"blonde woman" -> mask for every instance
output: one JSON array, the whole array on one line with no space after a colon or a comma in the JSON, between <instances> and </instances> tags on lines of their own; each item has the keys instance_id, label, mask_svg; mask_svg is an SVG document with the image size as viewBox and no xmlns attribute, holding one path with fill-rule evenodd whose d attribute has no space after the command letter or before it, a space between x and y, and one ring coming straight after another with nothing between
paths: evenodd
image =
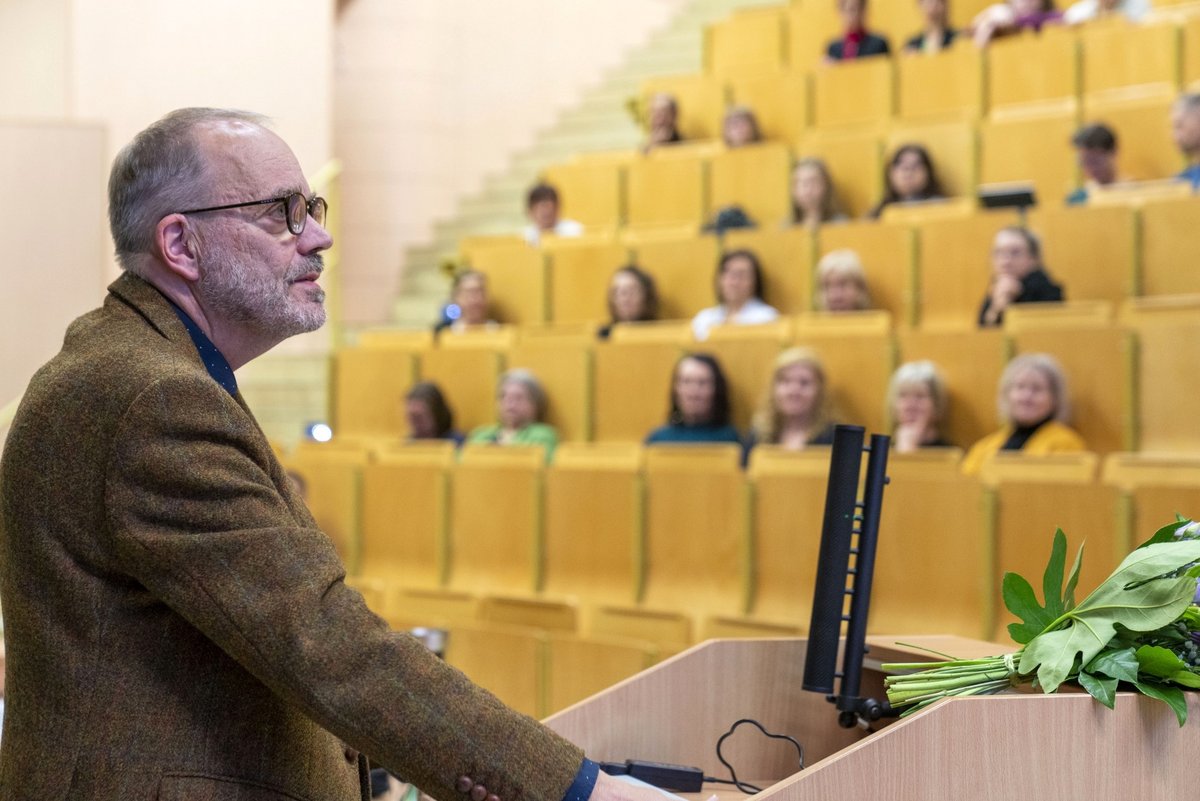
<instances>
[{"instance_id":1,"label":"blonde woman","mask_svg":"<svg viewBox=\"0 0 1200 801\"><path fill-rule=\"evenodd\" d=\"M792 172L791 192L793 207L793 224L815 229L824 223L845 221L847 217L842 211L835 191L831 175L826 164L819 158L805 158L798 161Z\"/></svg>"},{"instance_id":2,"label":"blonde woman","mask_svg":"<svg viewBox=\"0 0 1200 801\"><path fill-rule=\"evenodd\" d=\"M1065 376L1057 360L1048 354L1032 353L1015 357L1005 369L1000 381L997 401L1002 427L973 445L964 459L962 469L968 475L977 474L986 461L1000 451L1020 451L1034 455L1083 451L1086 445L1080 435L1067 425L1070 418L1069 395Z\"/></svg>"},{"instance_id":3,"label":"blonde woman","mask_svg":"<svg viewBox=\"0 0 1200 801\"><path fill-rule=\"evenodd\" d=\"M893 435L892 449L905 454L926 447L952 447L939 430L946 411L947 397L945 383L938 368L932 361L922 360L903 364L894 373L889 384L887 401L896 425Z\"/></svg>"},{"instance_id":4,"label":"blonde woman","mask_svg":"<svg viewBox=\"0 0 1200 801\"><path fill-rule=\"evenodd\" d=\"M864 267L861 260L855 251L847 249L838 249L827 254L817 263L818 305L822 311L834 312L859 311L869 309L871 304Z\"/></svg>"},{"instance_id":5,"label":"blonde woman","mask_svg":"<svg viewBox=\"0 0 1200 801\"><path fill-rule=\"evenodd\" d=\"M809 349L797 347L786 350L779 355L774 364L771 380L758 411L754 418L748 448L758 444L775 444L791 450L800 450L811 445L827 445L832 443L833 430L824 369L816 354Z\"/></svg>"}]
</instances>

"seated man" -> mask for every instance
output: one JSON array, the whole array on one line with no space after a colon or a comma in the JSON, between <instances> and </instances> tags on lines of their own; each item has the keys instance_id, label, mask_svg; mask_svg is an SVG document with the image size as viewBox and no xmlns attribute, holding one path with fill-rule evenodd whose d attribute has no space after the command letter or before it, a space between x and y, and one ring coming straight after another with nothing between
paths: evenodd
<instances>
[{"instance_id":1,"label":"seated man","mask_svg":"<svg viewBox=\"0 0 1200 801\"><path fill-rule=\"evenodd\" d=\"M1002 323L1005 310L1013 304L1036 302L1056 302L1064 300L1063 288L1051 280L1042 263L1040 242L1027 228L1009 227L999 231L995 237L992 253L993 276L990 287L981 307L978 321L981 327L997 326Z\"/></svg>"},{"instance_id":2,"label":"seated man","mask_svg":"<svg viewBox=\"0 0 1200 801\"><path fill-rule=\"evenodd\" d=\"M826 53L826 62L830 63L843 60L850 60L864 57L891 54L887 39L867 31L865 24L867 0L838 0L838 10L843 20L844 32L842 37L829 43Z\"/></svg>"},{"instance_id":3,"label":"seated man","mask_svg":"<svg viewBox=\"0 0 1200 801\"><path fill-rule=\"evenodd\" d=\"M560 218L560 202L557 190L548 183L539 183L530 190L527 197L527 213L531 221L524 229L523 236L529 244L536 246L543 234L565 237L574 237L583 234L583 226L577 221Z\"/></svg>"},{"instance_id":4,"label":"seated man","mask_svg":"<svg viewBox=\"0 0 1200 801\"><path fill-rule=\"evenodd\" d=\"M1175 104L1172 113L1172 125L1174 141L1188 162L1188 166L1176 177L1191 182L1193 189L1200 188L1200 93L1194 92L1181 95Z\"/></svg>"},{"instance_id":5,"label":"seated man","mask_svg":"<svg viewBox=\"0 0 1200 801\"><path fill-rule=\"evenodd\" d=\"M1090 190L1117 182L1117 139L1114 130L1101 123L1086 125L1078 130L1072 138L1072 145L1076 150L1078 162L1085 181L1084 186L1078 188L1067 196L1066 201L1067 205L1078 205L1087 203Z\"/></svg>"}]
</instances>

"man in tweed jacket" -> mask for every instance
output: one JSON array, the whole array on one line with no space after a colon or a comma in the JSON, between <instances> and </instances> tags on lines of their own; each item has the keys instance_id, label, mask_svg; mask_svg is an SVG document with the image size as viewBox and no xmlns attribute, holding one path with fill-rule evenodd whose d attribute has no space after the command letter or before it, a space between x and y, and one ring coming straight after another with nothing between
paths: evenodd
<instances>
[{"instance_id":1,"label":"man in tweed jacket","mask_svg":"<svg viewBox=\"0 0 1200 801\"><path fill-rule=\"evenodd\" d=\"M325 202L313 198L292 151L253 114L190 108L172 113L138 135L116 158L110 182L110 220L124 274L110 286L104 305L71 324L61 352L35 375L14 421L0 467L0 582L6 626L8 683L0 766L0 801L67 798L100 801L345 801L369 797L365 753L444 801L620 801L636 793L597 772L576 747L508 708L428 653L412 637L391 632L343 582L344 569L290 484L237 389L232 371L288 337L324 322L320 253L332 243L322 226Z\"/></svg>"}]
</instances>

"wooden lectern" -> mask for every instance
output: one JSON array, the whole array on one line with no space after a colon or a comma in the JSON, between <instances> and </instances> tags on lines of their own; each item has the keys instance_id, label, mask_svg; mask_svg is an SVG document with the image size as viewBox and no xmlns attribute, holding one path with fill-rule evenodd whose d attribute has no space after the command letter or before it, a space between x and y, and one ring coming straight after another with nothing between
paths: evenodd
<instances>
[{"instance_id":1,"label":"wooden lectern","mask_svg":"<svg viewBox=\"0 0 1200 801\"><path fill-rule=\"evenodd\" d=\"M754 718L771 732L792 735L805 747L805 768L800 771L795 747L743 726L722 749L742 780L765 789L755 797L777 801L1007 801L1078 801L1097 799L1174 799L1194 796L1197 782L1194 761L1200 753L1200 696L1189 692L1189 722L1181 729L1168 706L1132 693L1119 693L1115 710L1108 710L1082 691L1045 695L1036 691L946 700L902 720L887 721L874 732L838 728L836 709L821 696L801 689L806 639L707 641L545 720L548 726L584 748L592 759L620 762L635 759L701 767L707 776L730 778L715 756L715 742L740 718ZM947 637L870 637L861 694L883 699L881 662L933 658L895 645L897 638L965 658L1003 653L1006 646ZM708 784L692 798L742 798L727 785Z\"/></svg>"}]
</instances>

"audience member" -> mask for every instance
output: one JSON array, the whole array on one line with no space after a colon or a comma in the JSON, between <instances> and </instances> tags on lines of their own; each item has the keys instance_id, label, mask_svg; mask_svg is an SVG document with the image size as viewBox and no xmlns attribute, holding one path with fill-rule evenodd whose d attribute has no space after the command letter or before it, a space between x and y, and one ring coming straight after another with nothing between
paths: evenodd
<instances>
[{"instance_id":1,"label":"audience member","mask_svg":"<svg viewBox=\"0 0 1200 801\"><path fill-rule=\"evenodd\" d=\"M1001 428L973 445L963 460L962 471L969 475L976 475L986 461L1000 451L1020 451L1033 455L1081 451L1086 447L1079 434L1067 426L1070 416L1069 400L1065 376L1057 360L1045 353L1032 353L1015 357L1005 369L1000 381L997 399Z\"/></svg>"},{"instance_id":2,"label":"audience member","mask_svg":"<svg viewBox=\"0 0 1200 801\"><path fill-rule=\"evenodd\" d=\"M1139 21L1148 14L1151 9L1151 4L1149 0L1080 0L1068 7L1063 14L1062 21L1068 25L1076 25L1096 19L1119 14L1134 22Z\"/></svg>"},{"instance_id":3,"label":"audience member","mask_svg":"<svg viewBox=\"0 0 1200 801\"><path fill-rule=\"evenodd\" d=\"M923 30L909 39L904 48L907 53L936 53L950 46L958 33L948 25L948 0L917 0L924 22Z\"/></svg>"},{"instance_id":4,"label":"audience member","mask_svg":"<svg viewBox=\"0 0 1200 801\"><path fill-rule=\"evenodd\" d=\"M797 347L783 351L774 362L771 379L755 416L747 445L748 450L758 444L771 444L798 451L810 445L827 445L832 443L833 427L824 369L815 353L806 348Z\"/></svg>"},{"instance_id":5,"label":"audience member","mask_svg":"<svg viewBox=\"0 0 1200 801\"><path fill-rule=\"evenodd\" d=\"M882 55L889 55L890 51L888 41L884 37L868 32L866 28L866 20L867 0L838 0L837 7L843 22L843 37L833 41L827 46L826 63Z\"/></svg>"},{"instance_id":6,"label":"audience member","mask_svg":"<svg viewBox=\"0 0 1200 801\"><path fill-rule=\"evenodd\" d=\"M752 251L742 249L727 252L721 258L718 266L715 283L716 295L719 305L703 310L696 315L692 323L694 338L698 341L704 341L714 326L724 324L750 325L770 322L778 318L778 311L764 302L763 298L765 291L762 269L759 260Z\"/></svg>"},{"instance_id":7,"label":"audience member","mask_svg":"<svg viewBox=\"0 0 1200 801\"><path fill-rule=\"evenodd\" d=\"M488 316L487 276L475 270L468 269L456 273L451 288L451 303L444 309L443 320L434 328L437 333L447 329L456 333L480 326L492 327L499 324Z\"/></svg>"},{"instance_id":8,"label":"audience member","mask_svg":"<svg viewBox=\"0 0 1200 801\"><path fill-rule=\"evenodd\" d=\"M1194 189L1200 189L1200 92L1184 93L1175 103L1172 112L1173 139L1187 161L1187 168L1178 175L1180 179L1189 181Z\"/></svg>"},{"instance_id":9,"label":"audience member","mask_svg":"<svg viewBox=\"0 0 1200 801\"><path fill-rule=\"evenodd\" d=\"M972 23L972 28L976 45L982 47L987 45L991 40L1000 36L1024 30L1040 31L1044 25L1060 22L1063 14L1055 9L1053 0L1008 0L987 7L976 16Z\"/></svg>"},{"instance_id":10,"label":"audience member","mask_svg":"<svg viewBox=\"0 0 1200 801\"><path fill-rule=\"evenodd\" d=\"M558 441L557 431L545 422L548 402L544 391L537 379L530 371L523 369L512 369L503 374L499 380L497 400L499 423L480 427L472 431L467 439L467 443L491 443L501 445L538 445L544 447L547 463L551 460Z\"/></svg>"},{"instance_id":11,"label":"audience member","mask_svg":"<svg viewBox=\"0 0 1200 801\"><path fill-rule=\"evenodd\" d=\"M943 437L940 428L947 406L947 395L944 381L938 368L932 361L922 360L903 364L894 372L888 387L888 406L895 422L892 449L903 454L926 447L950 447L951 443Z\"/></svg>"},{"instance_id":12,"label":"audience member","mask_svg":"<svg viewBox=\"0 0 1200 801\"><path fill-rule=\"evenodd\" d=\"M648 152L655 147L683 142L683 138L678 129L678 104L674 96L666 93L657 93L651 99L648 107L647 124L648 129L646 142L643 148L643 152Z\"/></svg>"},{"instance_id":13,"label":"audience member","mask_svg":"<svg viewBox=\"0 0 1200 801\"><path fill-rule=\"evenodd\" d=\"M944 195L929 152L920 144L904 144L895 151L884 170L884 196L880 203L868 214L869 218L879 218L888 205L896 203L901 204L941 199Z\"/></svg>"},{"instance_id":14,"label":"audience member","mask_svg":"<svg viewBox=\"0 0 1200 801\"><path fill-rule=\"evenodd\" d=\"M993 273L989 290L983 301L979 315L979 325L985 327L996 326L1002 323L1005 310L1013 304L1041 302L1058 302L1064 299L1063 287L1051 280L1042 263L1041 246L1036 236L1025 227L1007 227L998 232L994 240L991 257Z\"/></svg>"},{"instance_id":15,"label":"audience member","mask_svg":"<svg viewBox=\"0 0 1200 801\"><path fill-rule=\"evenodd\" d=\"M792 173L791 189L793 210L793 223L815 229L823 223L829 222L846 221L847 217L841 210L828 168L821 159L808 157L798 161Z\"/></svg>"},{"instance_id":16,"label":"audience member","mask_svg":"<svg viewBox=\"0 0 1200 801\"><path fill-rule=\"evenodd\" d=\"M659 302L656 285L652 276L635 265L628 265L617 270L611 279L607 299L610 322L599 329L598 334L599 338L608 339L614 326L620 323L647 322L657 319Z\"/></svg>"},{"instance_id":17,"label":"audience member","mask_svg":"<svg viewBox=\"0 0 1200 801\"><path fill-rule=\"evenodd\" d=\"M732 424L728 384L717 360L709 354L695 353L682 357L674 368L670 397L670 410L667 424L651 431L645 443L689 443L712 442L740 443L739 434Z\"/></svg>"},{"instance_id":18,"label":"audience member","mask_svg":"<svg viewBox=\"0 0 1200 801\"><path fill-rule=\"evenodd\" d=\"M725 114L722 127L724 144L730 149L761 142L762 138L757 119L752 109L746 106L738 105L730 108Z\"/></svg>"},{"instance_id":19,"label":"audience member","mask_svg":"<svg viewBox=\"0 0 1200 801\"><path fill-rule=\"evenodd\" d=\"M1086 204L1091 191L1099 187L1107 186L1117 182L1117 140L1114 130L1101 123L1086 125L1078 130L1072 138L1072 144L1076 151L1078 163L1085 179L1085 184L1067 196L1066 201L1068 205Z\"/></svg>"},{"instance_id":20,"label":"audience member","mask_svg":"<svg viewBox=\"0 0 1200 801\"><path fill-rule=\"evenodd\" d=\"M536 246L543 235L551 235L563 237L577 237L583 233L583 225L576 221L560 217L560 200L558 192L551 184L539 183L530 189L527 196L527 213L531 222L524 228L523 235L528 244Z\"/></svg>"},{"instance_id":21,"label":"audience member","mask_svg":"<svg viewBox=\"0 0 1200 801\"><path fill-rule=\"evenodd\" d=\"M827 312L839 312L862 311L870 308L870 298L863 264L855 251L848 249L839 249L826 254L818 263L817 270L818 292L818 309Z\"/></svg>"},{"instance_id":22,"label":"audience member","mask_svg":"<svg viewBox=\"0 0 1200 801\"><path fill-rule=\"evenodd\" d=\"M463 434L454 428L453 413L438 385L431 382L421 382L412 386L405 396L405 414L409 431L409 440L451 440L457 445L462 445L464 438Z\"/></svg>"}]
</instances>

